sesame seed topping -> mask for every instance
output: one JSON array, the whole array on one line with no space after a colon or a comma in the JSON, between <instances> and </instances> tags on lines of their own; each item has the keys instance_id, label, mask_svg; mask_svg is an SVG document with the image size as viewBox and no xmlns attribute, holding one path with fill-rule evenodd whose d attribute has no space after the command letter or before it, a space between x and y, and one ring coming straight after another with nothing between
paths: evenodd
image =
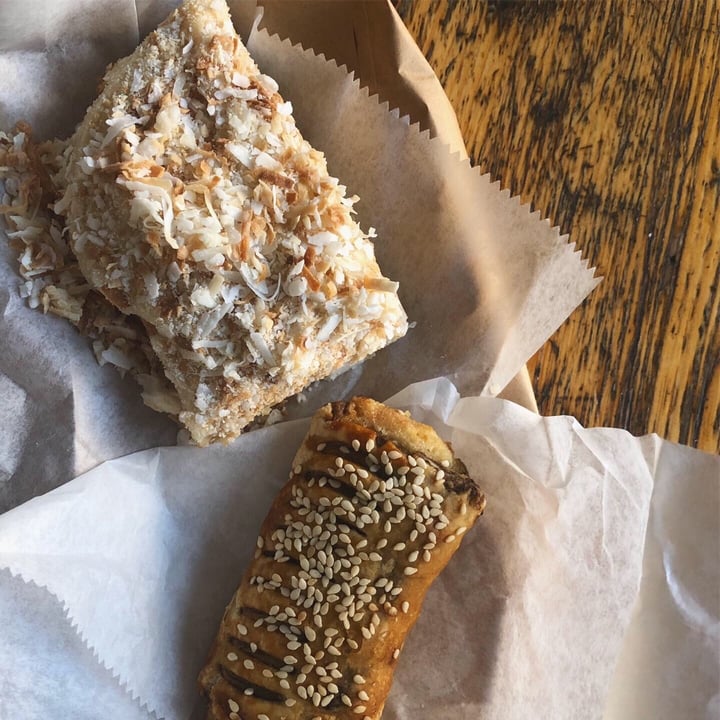
<instances>
[{"instance_id":1,"label":"sesame seed topping","mask_svg":"<svg viewBox=\"0 0 720 720\"><path fill-rule=\"evenodd\" d=\"M239 705L236 701L232 699L228 699L228 705L231 711L236 712L240 711L240 707Z\"/></svg>"},{"instance_id":2,"label":"sesame seed topping","mask_svg":"<svg viewBox=\"0 0 720 720\"><path fill-rule=\"evenodd\" d=\"M356 684L361 685L365 684L366 680L365 679L362 675L356 674L353 678L353 682Z\"/></svg>"},{"instance_id":3,"label":"sesame seed topping","mask_svg":"<svg viewBox=\"0 0 720 720\"><path fill-rule=\"evenodd\" d=\"M266 714L262 713L257 716L257 720L269 720L269 718Z\"/></svg>"},{"instance_id":4,"label":"sesame seed topping","mask_svg":"<svg viewBox=\"0 0 720 720\"><path fill-rule=\"evenodd\" d=\"M253 670L255 666L252 660L248 659L245 659L243 663L244 667L249 670Z\"/></svg>"},{"instance_id":5,"label":"sesame seed topping","mask_svg":"<svg viewBox=\"0 0 720 720\"><path fill-rule=\"evenodd\" d=\"M393 653L393 658L397 660L400 654L400 649L398 648L396 648Z\"/></svg>"},{"instance_id":6,"label":"sesame seed topping","mask_svg":"<svg viewBox=\"0 0 720 720\"><path fill-rule=\"evenodd\" d=\"M449 544L454 542L456 538L454 534L451 534L447 536L444 541L447 544Z\"/></svg>"},{"instance_id":7,"label":"sesame seed topping","mask_svg":"<svg viewBox=\"0 0 720 720\"><path fill-rule=\"evenodd\" d=\"M450 465L450 461L448 460L444 460L440 463L443 467L448 468Z\"/></svg>"},{"instance_id":8,"label":"sesame seed topping","mask_svg":"<svg viewBox=\"0 0 720 720\"><path fill-rule=\"evenodd\" d=\"M362 714L366 711L366 706L362 705L357 705L352 711L356 714Z\"/></svg>"},{"instance_id":9,"label":"sesame seed topping","mask_svg":"<svg viewBox=\"0 0 720 720\"><path fill-rule=\"evenodd\" d=\"M353 439L351 444L354 451L355 450L356 452L360 450L360 443L358 439Z\"/></svg>"},{"instance_id":10,"label":"sesame seed topping","mask_svg":"<svg viewBox=\"0 0 720 720\"><path fill-rule=\"evenodd\" d=\"M408 613L410 606L409 602L408 601L404 601L401 606L402 612L406 614Z\"/></svg>"},{"instance_id":11,"label":"sesame seed topping","mask_svg":"<svg viewBox=\"0 0 720 720\"><path fill-rule=\"evenodd\" d=\"M326 443L324 442L322 442L318 444L316 448L317 452L322 452L326 447Z\"/></svg>"},{"instance_id":12,"label":"sesame seed topping","mask_svg":"<svg viewBox=\"0 0 720 720\"><path fill-rule=\"evenodd\" d=\"M287 698L285 701L285 705L288 707L292 707L296 704L296 700L292 698Z\"/></svg>"},{"instance_id":13,"label":"sesame seed topping","mask_svg":"<svg viewBox=\"0 0 720 720\"><path fill-rule=\"evenodd\" d=\"M238 657L236 653L232 652L229 652L226 657L229 661L233 662L238 660Z\"/></svg>"},{"instance_id":14,"label":"sesame seed topping","mask_svg":"<svg viewBox=\"0 0 720 720\"><path fill-rule=\"evenodd\" d=\"M252 688L245 688L243 692L244 692L244 695L249 696L255 695L254 694L254 689Z\"/></svg>"},{"instance_id":15,"label":"sesame seed topping","mask_svg":"<svg viewBox=\"0 0 720 720\"><path fill-rule=\"evenodd\" d=\"M369 695L363 690L362 690L358 692L358 698L361 700L365 701L369 701Z\"/></svg>"},{"instance_id":16,"label":"sesame seed topping","mask_svg":"<svg viewBox=\"0 0 720 720\"><path fill-rule=\"evenodd\" d=\"M404 575L409 576L413 575L418 572L417 568L408 566L404 570Z\"/></svg>"}]
</instances>

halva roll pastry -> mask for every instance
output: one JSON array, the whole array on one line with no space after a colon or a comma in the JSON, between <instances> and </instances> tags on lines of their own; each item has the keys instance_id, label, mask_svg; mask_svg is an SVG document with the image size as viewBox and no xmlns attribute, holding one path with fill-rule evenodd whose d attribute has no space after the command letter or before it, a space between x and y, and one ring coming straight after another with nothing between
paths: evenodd
<instances>
[{"instance_id":1,"label":"halva roll pastry","mask_svg":"<svg viewBox=\"0 0 720 720\"><path fill-rule=\"evenodd\" d=\"M261 528L253 560L227 610L199 682L209 701L209 720L377 720L381 714L406 635L417 618L427 590L459 546L463 536L484 510L485 498L460 461L431 428L368 398L326 405L313 418L309 432L296 455L288 481L275 500Z\"/></svg>"}]
</instances>

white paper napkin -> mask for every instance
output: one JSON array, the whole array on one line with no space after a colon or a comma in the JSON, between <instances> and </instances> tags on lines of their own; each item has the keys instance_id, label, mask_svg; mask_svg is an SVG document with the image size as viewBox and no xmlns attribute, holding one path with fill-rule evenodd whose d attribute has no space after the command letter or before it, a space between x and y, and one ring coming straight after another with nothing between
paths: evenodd
<instances>
[{"instance_id":1,"label":"white paper napkin","mask_svg":"<svg viewBox=\"0 0 720 720\"><path fill-rule=\"evenodd\" d=\"M557 718L602 717L612 719L701 717L717 704L718 609L716 592L720 582L718 554L705 554L717 544L720 459L648 436L639 440L620 430L586 430L570 417L542 418L507 401L489 398L459 398L451 383L443 379L412 386L391 401L433 424L465 461L489 498L486 513L430 592L421 617L405 647L384 718L392 720L435 720L516 719L538 716ZM169 448L146 451L104 464L81 477L0 517L0 565L46 588L64 604L80 635L127 688L160 717L187 720L196 701L195 679L223 612L249 558L260 522L281 484L307 426L304 420L249 433L229 448ZM38 664L9 665L10 704L38 682ZM23 604L22 588L2 582L1 624L10 626ZM16 636L11 656L27 657L37 644L31 632L29 649ZM69 707L82 702L69 686L64 698ZM637 714L653 697L653 715ZM68 678L76 675L77 658L67 665ZM141 717L133 706L125 717Z\"/></svg>"}]
</instances>

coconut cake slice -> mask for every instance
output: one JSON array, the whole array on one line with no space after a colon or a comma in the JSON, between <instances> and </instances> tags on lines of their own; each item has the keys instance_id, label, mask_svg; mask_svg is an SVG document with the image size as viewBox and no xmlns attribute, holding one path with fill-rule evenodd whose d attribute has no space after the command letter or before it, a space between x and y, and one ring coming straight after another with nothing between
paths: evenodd
<instances>
[{"instance_id":1,"label":"coconut cake slice","mask_svg":"<svg viewBox=\"0 0 720 720\"><path fill-rule=\"evenodd\" d=\"M354 199L346 197L345 188L329 175L324 156L304 140L274 81L259 70L236 33L224 0L188 0L134 51L107 71L101 92L68 144L57 183L62 192L54 210L65 217L73 252L87 281L123 313L137 316L146 327L152 346L180 399L179 417L197 444L232 440L258 415L317 380L355 364L406 333L408 321L397 294L397 284L381 275L370 238L351 216Z\"/></svg>"}]
</instances>

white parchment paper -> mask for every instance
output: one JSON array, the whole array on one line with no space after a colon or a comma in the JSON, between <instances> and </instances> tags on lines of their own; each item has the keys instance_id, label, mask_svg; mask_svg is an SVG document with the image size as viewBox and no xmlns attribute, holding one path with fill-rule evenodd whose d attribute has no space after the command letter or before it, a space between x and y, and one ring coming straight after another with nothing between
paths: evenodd
<instances>
[{"instance_id":1,"label":"white parchment paper","mask_svg":"<svg viewBox=\"0 0 720 720\"><path fill-rule=\"evenodd\" d=\"M254 29L247 44L262 69L277 79L284 95L292 101L298 125L309 140L326 153L330 170L363 199L357 207L362 226L378 228L376 251L385 274L400 281L402 300L414 325L408 336L336 381L316 384L303 406L289 406L290 417L306 416L322 403L355 392L384 398L415 381L443 375L451 377L463 393L497 394L599 281L566 238L457 156L450 155L446 146L378 103L343 67ZM0 368L0 390L6 387L0 411L8 417L0 444L0 510L6 509L85 471L101 461L144 448L174 443L175 427L168 419L143 408L134 383L114 377L112 368L98 368L88 346L68 324L29 310L18 296L14 262L6 247L0 251ZM0 33L0 76L11 80L0 84L0 125L25 118L43 134L67 132L92 97L104 63L132 50L139 36L138 25L157 15L156 3L115 2L52 3L52 22L39 12L44 2L36 0L28 7L40 17L38 27L28 23L24 4L0 4L0 27L14 27L14 33ZM63 81L58 92L30 92L32 68L43 75L43 83Z\"/></svg>"},{"instance_id":2,"label":"white parchment paper","mask_svg":"<svg viewBox=\"0 0 720 720\"><path fill-rule=\"evenodd\" d=\"M490 398L460 398L447 379L411 386L390 401L435 426L454 446L488 496L488 508L427 597L422 615L405 646L384 718L391 720L449 720L605 717L609 720L711 718L717 709L720 575L717 553L720 459L649 436L639 439L619 430L582 428L573 418L541 418L511 402ZM142 703L161 717L188 720L197 699L194 681L226 605L249 558L260 523L285 475L306 428L304 419L248 434L231 448L168 448L146 451L104 464L87 474L0 517L0 566L47 589L47 597L37 600L41 622L54 594L97 656L139 700L112 717L143 718ZM27 647L13 634L2 670L6 688L0 695L0 709L28 708L20 717L40 717L28 688L36 684L47 653L29 632ZM82 706L82 698L98 684L73 686L70 681L84 660L76 647L54 670L66 688L56 707ZM25 598L23 587L0 585L0 624L13 626ZM36 661L19 665L16 658L29 656Z\"/></svg>"}]
</instances>

